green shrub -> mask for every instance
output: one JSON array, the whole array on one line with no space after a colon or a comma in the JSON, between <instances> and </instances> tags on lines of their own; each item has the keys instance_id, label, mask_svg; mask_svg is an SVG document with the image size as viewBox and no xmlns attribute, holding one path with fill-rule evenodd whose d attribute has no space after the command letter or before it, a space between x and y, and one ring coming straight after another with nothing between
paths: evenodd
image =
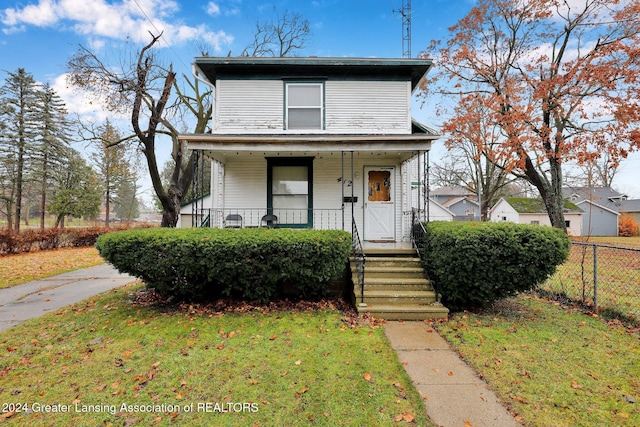
<instances>
[{"instance_id":1,"label":"green shrub","mask_svg":"<svg viewBox=\"0 0 640 427\"><path fill-rule=\"evenodd\" d=\"M427 234L424 251L424 266L443 298L442 302L450 309L455 310L483 307L498 299L514 295L519 292L532 289L554 273L557 266L563 263L568 255L570 243L569 238L561 230L549 227L508 223L485 223L433 222L426 225Z\"/></svg>"},{"instance_id":2,"label":"green shrub","mask_svg":"<svg viewBox=\"0 0 640 427\"><path fill-rule=\"evenodd\" d=\"M292 288L298 295L309 297L321 296L327 289L328 284L342 275L347 264L351 241L349 233L343 231L272 229L136 229L106 234L99 237L96 246L102 256L119 270L139 278L161 295L170 299L184 300L205 299L223 295L264 302L281 295L285 287Z\"/></svg>"}]
</instances>

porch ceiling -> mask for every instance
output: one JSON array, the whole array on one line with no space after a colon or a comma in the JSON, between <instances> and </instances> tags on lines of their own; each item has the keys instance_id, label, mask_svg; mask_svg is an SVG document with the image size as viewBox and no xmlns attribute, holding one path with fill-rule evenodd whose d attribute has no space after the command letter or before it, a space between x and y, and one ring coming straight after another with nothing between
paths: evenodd
<instances>
[{"instance_id":1,"label":"porch ceiling","mask_svg":"<svg viewBox=\"0 0 640 427\"><path fill-rule=\"evenodd\" d=\"M180 135L179 139L187 142L188 149L195 150L201 150L211 157L223 163L226 158L230 157L263 155L268 156L305 156L347 152L353 152L359 155L393 157L405 161L421 152L430 150L432 141L439 137L435 135L419 134L395 135L276 135L271 136L257 135L232 135L192 134L190 135Z\"/></svg>"}]
</instances>

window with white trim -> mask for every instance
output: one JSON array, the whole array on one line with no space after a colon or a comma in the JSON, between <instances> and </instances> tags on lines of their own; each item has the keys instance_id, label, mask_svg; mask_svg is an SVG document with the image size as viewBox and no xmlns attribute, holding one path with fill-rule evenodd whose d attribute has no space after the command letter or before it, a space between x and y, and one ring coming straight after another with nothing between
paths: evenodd
<instances>
[{"instance_id":1,"label":"window with white trim","mask_svg":"<svg viewBox=\"0 0 640 427\"><path fill-rule=\"evenodd\" d=\"M285 127L289 130L319 130L323 128L323 83L286 83L286 110Z\"/></svg>"}]
</instances>

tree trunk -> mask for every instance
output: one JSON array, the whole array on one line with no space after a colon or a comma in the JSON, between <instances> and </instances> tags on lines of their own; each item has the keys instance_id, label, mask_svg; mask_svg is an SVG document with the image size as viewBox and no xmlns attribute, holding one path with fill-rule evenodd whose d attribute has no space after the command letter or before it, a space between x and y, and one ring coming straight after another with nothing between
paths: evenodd
<instances>
[{"instance_id":1,"label":"tree trunk","mask_svg":"<svg viewBox=\"0 0 640 427\"><path fill-rule=\"evenodd\" d=\"M550 168L551 182L538 172L530 158L526 155L525 162L525 175L528 181L537 188L544 203L552 226L561 229L566 233L567 229L564 217L564 198L562 192L562 175L561 164L553 159L549 159Z\"/></svg>"},{"instance_id":2,"label":"tree trunk","mask_svg":"<svg viewBox=\"0 0 640 427\"><path fill-rule=\"evenodd\" d=\"M108 179L107 178L106 185L106 191L105 210L106 208L105 217L105 227L109 229L110 219L110 183Z\"/></svg>"},{"instance_id":3,"label":"tree trunk","mask_svg":"<svg viewBox=\"0 0 640 427\"><path fill-rule=\"evenodd\" d=\"M41 202L40 206L41 210L40 217L40 228L43 229L45 228L45 216L46 202L47 180L47 168L48 154L45 149L43 164L43 174L41 190Z\"/></svg>"},{"instance_id":4,"label":"tree trunk","mask_svg":"<svg viewBox=\"0 0 640 427\"><path fill-rule=\"evenodd\" d=\"M24 156L24 148L25 142L22 136L19 139L18 159L17 170L16 197L15 218L15 226L14 228L16 233L19 233L20 229L20 224L22 212L21 211L22 200L23 182Z\"/></svg>"},{"instance_id":5,"label":"tree trunk","mask_svg":"<svg viewBox=\"0 0 640 427\"><path fill-rule=\"evenodd\" d=\"M177 224L178 219L181 205L182 195L178 189L174 186L170 186L168 192L168 196L167 198L168 204L163 203L163 214L162 218L161 227L168 227L175 228Z\"/></svg>"}]
</instances>

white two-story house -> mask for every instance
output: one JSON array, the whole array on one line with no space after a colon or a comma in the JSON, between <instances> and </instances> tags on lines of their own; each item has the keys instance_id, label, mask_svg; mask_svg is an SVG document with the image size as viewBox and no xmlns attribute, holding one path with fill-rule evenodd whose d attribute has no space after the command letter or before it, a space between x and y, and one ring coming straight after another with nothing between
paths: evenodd
<instances>
[{"instance_id":1,"label":"white two-story house","mask_svg":"<svg viewBox=\"0 0 640 427\"><path fill-rule=\"evenodd\" d=\"M195 60L194 71L198 78L208 83L214 91L214 108L210 133L181 136L191 150L198 150L212 162L211 194L193 205L189 220L182 219L182 226L247 227L272 226L283 227L352 230L355 225L362 240L380 242L408 241L410 232L412 208L421 208L422 202L411 199L411 182L416 180L417 162L424 162L424 155L438 136L436 132L412 119L412 96L432 64L429 59L332 58L307 57L303 58L200 57Z\"/></svg>"}]
</instances>

